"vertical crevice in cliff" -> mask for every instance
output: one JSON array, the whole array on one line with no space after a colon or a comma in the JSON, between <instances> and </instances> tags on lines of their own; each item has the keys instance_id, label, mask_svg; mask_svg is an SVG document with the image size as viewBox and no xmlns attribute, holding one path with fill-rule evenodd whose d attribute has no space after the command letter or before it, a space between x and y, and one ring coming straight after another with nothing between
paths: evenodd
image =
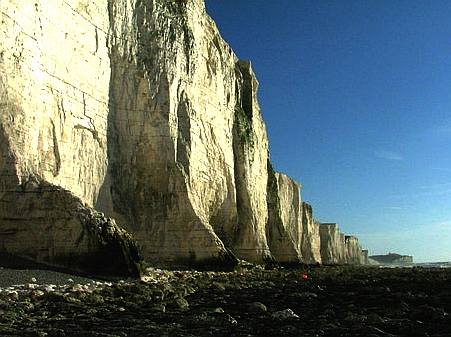
<instances>
[{"instance_id":1,"label":"vertical crevice in cliff","mask_svg":"<svg viewBox=\"0 0 451 337\"><path fill-rule=\"evenodd\" d=\"M239 69L242 76L242 83L240 99L240 105L248 120L251 121L253 116L254 105L253 102L254 98L254 94L257 89L255 84L254 86L254 79L251 73L251 65L250 61L245 61L241 60L236 63Z\"/></svg>"},{"instance_id":2,"label":"vertical crevice in cliff","mask_svg":"<svg viewBox=\"0 0 451 337\"><path fill-rule=\"evenodd\" d=\"M177 110L177 128L176 161L180 164L183 169L184 175L189 176L190 174L190 164L189 166L191 151L191 124L189 112L190 107L189 102L184 91L180 95Z\"/></svg>"},{"instance_id":3,"label":"vertical crevice in cliff","mask_svg":"<svg viewBox=\"0 0 451 337\"><path fill-rule=\"evenodd\" d=\"M240 257L249 253L246 252L242 253L238 252L243 249L239 240L246 236L246 231L253 230L254 224L250 202L250 197L248 189L246 185L249 158L249 156L246 152L253 138L252 127L252 111L244 112L242 96L250 93L243 91L244 85L244 76L242 75L238 62L235 70L236 74L235 93L236 100L233 129L233 149L235 165L234 166L234 171L236 191L237 219L238 225L236 228L236 232L232 240L235 249Z\"/></svg>"},{"instance_id":4,"label":"vertical crevice in cliff","mask_svg":"<svg viewBox=\"0 0 451 337\"><path fill-rule=\"evenodd\" d=\"M280 216L280 200L278 194L278 185L276 177L276 173L274 170L270 160L268 160L268 176L267 193L268 215L268 220L266 229L268 242L271 252L275 253L272 247L271 249L271 243L275 243L280 241L282 237L283 233L282 224L282 220Z\"/></svg>"},{"instance_id":5,"label":"vertical crevice in cliff","mask_svg":"<svg viewBox=\"0 0 451 337\"><path fill-rule=\"evenodd\" d=\"M242 258L257 262L268 259L272 259L268 246L266 236L266 226L268 214L266 197L268 180L267 163L267 138L265 126L260 114L256 96L258 86L249 61L238 61L235 66L236 88L235 96L236 100L233 129L233 138L234 168L238 226L234 238L234 250Z\"/></svg>"},{"instance_id":6,"label":"vertical crevice in cliff","mask_svg":"<svg viewBox=\"0 0 451 337\"><path fill-rule=\"evenodd\" d=\"M237 76L236 93L237 100L235 110L235 119L234 126L236 134L239 138L239 145L246 148L246 150L253 150L254 144L253 119L253 90L257 90L253 86L253 80L250 71L250 62L242 61L238 61L236 71Z\"/></svg>"},{"instance_id":7,"label":"vertical crevice in cliff","mask_svg":"<svg viewBox=\"0 0 451 337\"><path fill-rule=\"evenodd\" d=\"M61 158L59 149L58 140L56 132L56 128L54 123L52 119L51 121L52 129L53 149L54 159L55 163L54 167L52 171L54 177L58 176L61 168Z\"/></svg>"}]
</instances>

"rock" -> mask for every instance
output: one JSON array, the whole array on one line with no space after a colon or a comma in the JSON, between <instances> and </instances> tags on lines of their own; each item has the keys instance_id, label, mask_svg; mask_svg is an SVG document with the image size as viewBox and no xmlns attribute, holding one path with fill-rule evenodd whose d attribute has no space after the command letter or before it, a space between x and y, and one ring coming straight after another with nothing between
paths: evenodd
<instances>
[{"instance_id":1,"label":"rock","mask_svg":"<svg viewBox=\"0 0 451 337\"><path fill-rule=\"evenodd\" d=\"M19 300L19 295L17 291L8 291L6 294L8 299L14 301L15 301Z\"/></svg>"},{"instance_id":2,"label":"rock","mask_svg":"<svg viewBox=\"0 0 451 337\"><path fill-rule=\"evenodd\" d=\"M268 162L268 141L265 124L262 117L257 97L258 83L250 61L235 60L235 84L238 89L234 102L234 122L232 131L233 139L232 147L234 156L236 192L237 212L237 226L238 234L233 234L232 247L238 256L249 261L259 263L272 259L267 242L266 233L266 227L268 216L267 200Z\"/></svg>"},{"instance_id":3,"label":"rock","mask_svg":"<svg viewBox=\"0 0 451 337\"><path fill-rule=\"evenodd\" d=\"M298 299L305 299L309 300L310 299L314 299L318 298L318 295L316 293L310 292L298 292L300 293L295 293L291 296Z\"/></svg>"},{"instance_id":4,"label":"rock","mask_svg":"<svg viewBox=\"0 0 451 337\"><path fill-rule=\"evenodd\" d=\"M329 308L329 309L324 310L323 314L324 314L326 318L329 317L334 317L336 313L335 312L333 309Z\"/></svg>"},{"instance_id":5,"label":"rock","mask_svg":"<svg viewBox=\"0 0 451 337\"><path fill-rule=\"evenodd\" d=\"M56 287L55 285L47 285L49 286L45 286L44 289L46 292L50 292L55 291Z\"/></svg>"},{"instance_id":6,"label":"rock","mask_svg":"<svg viewBox=\"0 0 451 337\"><path fill-rule=\"evenodd\" d=\"M9 240L4 251L54 266L79 270L75 264L67 266L66 256L71 252L86 253L74 246L82 236L84 225L77 220L83 211L78 206L116 220L118 225L130 231L139 242L147 261L162 264L191 264L230 267L236 264L235 254L260 263L270 256L265 231L267 212L266 197L268 140L257 100L257 83L249 62L241 62L222 39L214 23L206 13L203 1L171 2L156 0L143 5L125 0L109 0L107 6L81 6L76 8L53 1L38 5L7 0L3 6L6 22L0 36L2 46L0 95L2 103L0 126L1 149L0 180L0 234ZM50 219L54 231L35 244L30 238L36 232L45 233L39 226ZM30 251L53 251L51 236L56 236L58 244L63 245L61 238L71 238L63 247L56 246L52 256L37 256ZM44 186L49 194L42 206L37 197ZM25 251L9 242L26 242L30 247ZM26 211L33 202L38 206L33 215ZM61 17L71 18L64 27L58 24ZM38 17L41 12L47 15L43 23ZM55 53L54 42L61 46ZM57 39L48 44L49 36ZM52 195L58 202L53 207ZM76 36L85 36L83 43Z\"/></svg>"},{"instance_id":7,"label":"rock","mask_svg":"<svg viewBox=\"0 0 451 337\"><path fill-rule=\"evenodd\" d=\"M151 311L158 312L162 312L162 313L166 312L166 306L163 304L155 304L157 305L152 306Z\"/></svg>"},{"instance_id":8,"label":"rock","mask_svg":"<svg viewBox=\"0 0 451 337\"><path fill-rule=\"evenodd\" d=\"M299 263L303 260L301 253L302 226L301 213L301 199L300 190L301 186L296 182L285 175L274 171L270 162L268 160L268 184L267 191L268 213L267 233L268 245L275 260L280 263L292 264Z\"/></svg>"},{"instance_id":9,"label":"rock","mask_svg":"<svg viewBox=\"0 0 451 337\"><path fill-rule=\"evenodd\" d=\"M412 265L413 263L413 258L412 256L396 254L397 253L388 253L390 254L382 255L377 255L369 256L369 257L372 261L376 261L376 263L386 265Z\"/></svg>"},{"instance_id":10,"label":"rock","mask_svg":"<svg viewBox=\"0 0 451 337\"><path fill-rule=\"evenodd\" d=\"M238 323L236 319L228 314L223 315L225 316L221 316L221 318L223 322L223 324L227 325L236 326Z\"/></svg>"},{"instance_id":11,"label":"rock","mask_svg":"<svg viewBox=\"0 0 451 337\"><path fill-rule=\"evenodd\" d=\"M77 294L65 294L64 299L67 303L76 304L81 304L82 302L80 298L76 298L79 297L83 298L85 296L77 296Z\"/></svg>"},{"instance_id":12,"label":"rock","mask_svg":"<svg viewBox=\"0 0 451 337\"><path fill-rule=\"evenodd\" d=\"M223 314L224 312L223 308L219 307L215 308L212 312L216 314Z\"/></svg>"},{"instance_id":13,"label":"rock","mask_svg":"<svg viewBox=\"0 0 451 337\"><path fill-rule=\"evenodd\" d=\"M36 300L38 300L43 297L45 293L43 291L39 290L33 290L31 293L31 299Z\"/></svg>"},{"instance_id":14,"label":"rock","mask_svg":"<svg viewBox=\"0 0 451 337\"><path fill-rule=\"evenodd\" d=\"M57 302L55 303L61 302L65 302L66 300L64 294L63 294L60 292L55 291L55 292L48 293L44 293L44 294L42 297L43 300L50 302Z\"/></svg>"},{"instance_id":15,"label":"rock","mask_svg":"<svg viewBox=\"0 0 451 337\"><path fill-rule=\"evenodd\" d=\"M4 238L0 255L0 262L5 265L18 266L29 266L31 260L38 264L33 267L58 267L86 273L97 274L129 275L138 276L140 272L140 256L135 242L125 230L116 225L114 220L105 218L91 208L84 206L79 198L62 188L42 183L35 192L19 193L12 193L6 192L1 195L0 220L0 230L8 228L9 232ZM52 216L46 217L42 215L51 212ZM50 204L52 208L48 212Z\"/></svg>"},{"instance_id":16,"label":"rock","mask_svg":"<svg viewBox=\"0 0 451 337\"><path fill-rule=\"evenodd\" d=\"M254 302L249 305L249 309L253 312L259 313L263 313L267 312L267 308L263 303L259 302Z\"/></svg>"},{"instance_id":17,"label":"rock","mask_svg":"<svg viewBox=\"0 0 451 337\"><path fill-rule=\"evenodd\" d=\"M176 298L175 302L178 308L182 310L188 310L189 308L189 303L186 299L182 297L177 297L179 298Z\"/></svg>"},{"instance_id":18,"label":"rock","mask_svg":"<svg viewBox=\"0 0 451 337\"><path fill-rule=\"evenodd\" d=\"M319 226L319 222L313 218L313 214L312 207L308 204L302 201L301 207L302 231L301 248L301 253L304 263L310 264L314 264L321 263L320 240Z\"/></svg>"},{"instance_id":19,"label":"rock","mask_svg":"<svg viewBox=\"0 0 451 337\"><path fill-rule=\"evenodd\" d=\"M346 254L345 239L344 234L341 233L337 224L335 223L322 223L319 228L320 230L321 256L322 263L330 265L333 264L342 264L346 263Z\"/></svg>"},{"instance_id":20,"label":"rock","mask_svg":"<svg viewBox=\"0 0 451 337\"><path fill-rule=\"evenodd\" d=\"M393 336L395 335L386 332L376 327L371 326L369 327L368 328L368 332L374 333L377 336Z\"/></svg>"},{"instance_id":21,"label":"rock","mask_svg":"<svg viewBox=\"0 0 451 337\"><path fill-rule=\"evenodd\" d=\"M86 296L86 301L90 302L88 303L93 303L99 305L104 303L105 302L103 297L100 295L96 293L92 293Z\"/></svg>"},{"instance_id":22,"label":"rock","mask_svg":"<svg viewBox=\"0 0 451 337\"><path fill-rule=\"evenodd\" d=\"M275 319L285 320L286 319L296 319L300 318L298 315L293 312L293 310L292 310L288 308L288 309L283 310L272 313L271 317Z\"/></svg>"},{"instance_id":23,"label":"rock","mask_svg":"<svg viewBox=\"0 0 451 337\"><path fill-rule=\"evenodd\" d=\"M295 334L300 335L301 330L292 325L286 325L282 327L281 326L280 331L285 334L291 335Z\"/></svg>"},{"instance_id":24,"label":"rock","mask_svg":"<svg viewBox=\"0 0 451 337\"><path fill-rule=\"evenodd\" d=\"M358 238L354 236L347 236L349 235L345 236L345 260L347 264L359 265L362 261L362 248L359 243Z\"/></svg>"},{"instance_id":25,"label":"rock","mask_svg":"<svg viewBox=\"0 0 451 337\"><path fill-rule=\"evenodd\" d=\"M105 35L100 34L96 44L93 26L81 17L82 13L74 14L70 6L51 1L36 4L6 0L2 4L2 28L0 32L0 70L1 74L0 95L0 217L0 263L19 265L21 258L46 265L86 272L80 260L100 256L99 252L103 242L92 235L82 219L98 197L106 173L107 153L106 138L110 71ZM92 12L92 20L104 31L108 31L108 15L106 6L100 6L97 12ZM106 266L115 261L113 247L107 247L111 255L97 266ZM61 17L71 18L67 25L58 25ZM90 36L94 39L77 40L77 36ZM40 20L40 13L46 13L46 20ZM57 53L50 45L58 45ZM74 262L68 263L73 256Z\"/></svg>"},{"instance_id":26,"label":"rock","mask_svg":"<svg viewBox=\"0 0 451 337\"><path fill-rule=\"evenodd\" d=\"M355 322L362 323L367 321L367 316L353 313L354 312L347 312L345 316L344 320L350 322Z\"/></svg>"},{"instance_id":27,"label":"rock","mask_svg":"<svg viewBox=\"0 0 451 337\"><path fill-rule=\"evenodd\" d=\"M51 0L43 2L2 0L0 46L0 262L16 266L29 264L93 274L140 276L142 258L155 265L230 269L236 266L240 258L256 263L272 261L316 263L320 261L317 226L309 210L300 200L299 185L285 175L273 172L269 161L267 132L257 97L258 82L250 61L240 60L223 39L201 0L167 1L105 0L103 6L81 0L75 3ZM326 263L343 263L344 250L340 256ZM268 204L278 206L268 212Z\"/></svg>"},{"instance_id":28,"label":"rock","mask_svg":"<svg viewBox=\"0 0 451 337\"><path fill-rule=\"evenodd\" d=\"M361 251L361 259L362 259L360 264L365 265L369 265L369 251L365 249Z\"/></svg>"},{"instance_id":29,"label":"rock","mask_svg":"<svg viewBox=\"0 0 451 337\"><path fill-rule=\"evenodd\" d=\"M234 172L239 170L234 151L236 136L234 136L235 110L243 86L237 58L220 36L215 25L205 12L203 1L191 1L187 4L161 1L153 1L135 13L125 0L110 1L110 10L113 15L110 59L112 66L111 99L114 107L110 113L111 131L116 144L111 151L114 161L110 168L111 195L102 196L99 203L105 211L112 210L115 217L132 231L143 248L144 257L154 263L233 265L237 262L226 246L239 256L261 261L267 249L265 233L266 212L266 159L260 160L262 148L266 152L267 139L259 110L255 110L255 125L252 132L260 132L253 151L247 164L243 162L242 176L236 177ZM237 201L249 188L253 203L242 200L243 210L238 216ZM258 223L249 223L248 212L254 213ZM121 38L131 31L140 32L125 41ZM250 87L246 99L256 94ZM124 84L131 94L123 95ZM252 149L245 148L243 155L250 154ZM245 180L249 173L249 185ZM243 184L238 186L238 178Z\"/></svg>"},{"instance_id":30,"label":"rock","mask_svg":"<svg viewBox=\"0 0 451 337\"><path fill-rule=\"evenodd\" d=\"M367 320L369 324L374 324L376 325L381 324L385 322L383 318L381 318L378 314L374 313L369 313L367 317Z\"/></svg>"},{"instance_id":31,"label":"rock","mask_svg":"<svg viewBox=\"0 0 451 337\"><path fill-rule=\"evenodd\" d=\"M225 285L222 283L217 282L213 282L212 285L213 288L221 292L224 292L226 289Z\"/></svg>"},{"instance_id":32,"label":"rock","mask_svg":"<svg viewBox=\"0 0 451 337\"><path fill-rule=\"evenodd\" d=\"M80 292L85 291L85 289L83 285L79 284L75 284L75 285L71 287L71 291L74 292Z\"/></svg>"}]
</instances>

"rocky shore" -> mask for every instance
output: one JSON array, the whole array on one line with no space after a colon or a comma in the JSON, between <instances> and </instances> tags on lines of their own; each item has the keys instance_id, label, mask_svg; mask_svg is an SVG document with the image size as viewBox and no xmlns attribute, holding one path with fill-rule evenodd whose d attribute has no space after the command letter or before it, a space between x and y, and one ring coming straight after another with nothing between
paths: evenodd
<instances>
[{"instance_id":1,"label":"rocky shore","mask_svg":"<svg viewBox=\"0 0 451 337\"><path fill-rule=\"evenodd\" d=\"M168 271L151 269L142 280L97 280L50 272L0 270L0 335L7 336L371 336L451 336L451 269L431 269L427 268L393 269L366 267L327 267L292 269L277 268L269 270L253 266L247 266L233 272Z\"/></svg>"}]
</instances>

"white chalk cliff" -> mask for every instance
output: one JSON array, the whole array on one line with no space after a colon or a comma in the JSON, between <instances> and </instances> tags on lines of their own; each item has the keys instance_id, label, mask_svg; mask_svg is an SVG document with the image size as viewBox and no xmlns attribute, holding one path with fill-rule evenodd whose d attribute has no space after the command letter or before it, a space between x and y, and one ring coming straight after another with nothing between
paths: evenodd
<instances>
[{"instance_id":1,"label":"white chalk cliff","mask_svg":"<svg viewBox=\"0 0 451 337\"><path fill-rule=\"evenodd\" d=\"M267 193L269 214L267 228L267 236L269 247L273 256L278 262L285 263L298 263L303 262L302 249L302 213L301 204L300 185L289 177L283 174L274 172L270 163L268 163L268 189Z\"/></svg>"},{"instance_id":2,"label":"white chalk cliff","mask_svg":"<svg viewBox=\"0 0 451 337\"><path fill-rule=\"evenodd\" d=\"M109 102L110 65L106 40L109 27L107 6L97 6L94 2L71 1L63 2L55 0L30 2L9 0L0 2L0 250L0 254L8 256L14 255L41 263L78 270L89 270L94 257L101 257L106 249L113 265L118 261L110 257L128 255L120 247L130 244L123 239L129 236L112 221L93 209L108 168L107 145ZM102 233L104 228L108 228L108 241Z\"/></svg>"},{"instance_id":3,"label":"white chalk cliff","mask_svg":"<svg viewBox=\"0 0 451 337\"><path fill-rule=\"evenodd\" d=\"M312 207L308 203L302 202L301 211L302 209L302 231L301 250L304 263L311 264L316 264L322 262L321 255L320 228L320 223L314 219Z\"/></svg>"},{"instance_id":4,"label":"white chalk cliff","mask_svg":"<svg viewBox=\"0 0 451 337\"><path fill-rule=\"evenodd\" d=\"M215 24L206 12L203 0L168 1L164 0L39 0L33 1L1 0L0 8L0 256L15 256L54 266L88 270L83 261L93 256L103 257L108 248L122 265L109 268L130 269L139 259L136 252L138 247L145 260L160 265L180 264L235 265L236 257L258 263L266 261L317 263L324 259L318 224L312 217L311 207L301 202L299 185L287 176L274 172L269 161L267 133L257 98L258 83L250 62L240 60L222 38ZM354 248L334 253L324 261L343 262ZM108 240L92 227L108 229Z\"/></svg>"},{"instance_id":5,"label":"white chalk cliff","mask_svg":"<svg viewBox=\"0 0 451 337\"><path fill-rule=\"evenodd\" d=\"M364 264L366 260L366 256L360 245L357 237L353 236L345 236L340 230L338 224L334 223L322 223L320 226L320 233L321 255L322 263L327 264L352 264L356 265L360 264Z\"/></svg>"}]
</instances>

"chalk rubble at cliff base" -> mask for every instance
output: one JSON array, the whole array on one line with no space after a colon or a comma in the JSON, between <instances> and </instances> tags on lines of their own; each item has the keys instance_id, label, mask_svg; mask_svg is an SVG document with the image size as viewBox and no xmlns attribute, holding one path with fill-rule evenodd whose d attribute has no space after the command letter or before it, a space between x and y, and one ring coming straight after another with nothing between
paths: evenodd
<instances>
[{"instance_id":1,"label":"chalk rubble at cliff base","mask_svg":"<svg viewBox=\"0 0 451 337\"><path fill-rule=\"evenodd\" d=\"M271 261L290 263L362 264L366 261L356 237L343 237L337 228L321 225L313 218L311 206L302 201L299 184L289 177L273 170L270 159L267 133L257 98L258 82L249 61L240 60L222 38L215 24L206 12L203 0L174 1L152 0L147 1L125 0L83 1L78 0L34 2L2 0L0 7L0 249L0 256L16 257L50 266L84 272L138 274L141 258L154 265L196 265L233 267L240 258L255 263Z\"/></svg>"}]
</instances>

